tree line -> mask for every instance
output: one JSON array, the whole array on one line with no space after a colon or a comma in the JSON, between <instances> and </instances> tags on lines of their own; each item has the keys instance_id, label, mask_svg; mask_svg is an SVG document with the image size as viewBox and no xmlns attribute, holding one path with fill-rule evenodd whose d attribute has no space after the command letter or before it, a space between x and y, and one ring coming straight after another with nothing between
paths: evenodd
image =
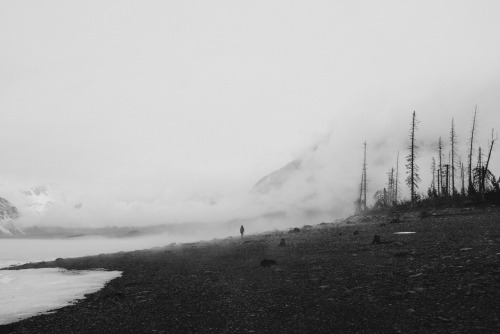
<instances>
[{"instance_id":1,"label":"tree line","mask_svg":"<svg viewBox=\"0 0 500 334\"><path fill-rule=\"evenodd\" d=\"M360 213L370 209L384 208L403 205L413 207L419 205L431 205L440 203L449 204L455 204L462 203L467 200L484 202L491 199L500 200L500 176L496 178L489 166L493 149L498 137L492 128L491 136L485 149L477 144L477 106L474 111L467 144L467 158L465 163L457 152L457 137L454 120L452 117L449 135L449 151L444 153L444 142L441 136L437 139L435 155L430 162L430 170L432 177L426 193L418 193L421 181L419 164L417 162L419 149L417 133L419 123L416 112L413 110L410 126L405 168L407 176L405 182L410 192L410 197L400 199L399 182L399 152L398 150L395 166L390 168L386 174L387 180L386 187L378 190L373 194L374 202L373 206L369 208L366 201L367 195L367 171L366 156L367 152L366 141L364 143L363 163L359 196L354 202L356 212Z\"/></svg>"}]
</instances>

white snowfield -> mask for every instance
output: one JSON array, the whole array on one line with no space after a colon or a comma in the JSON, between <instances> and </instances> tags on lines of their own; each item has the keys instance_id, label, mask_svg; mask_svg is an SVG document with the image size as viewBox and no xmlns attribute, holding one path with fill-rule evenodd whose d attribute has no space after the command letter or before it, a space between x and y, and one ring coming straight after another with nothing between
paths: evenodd
<instances>
[{"instance_id":1,"label":"white snowfield","mask_svg":"<svg viewBox=\"0 0 500 334\"><path fill-rule=\"evenodd\" d=\"M120 271L102 271L98 270L86 271L70 271L58 268L47 268L45 269L0 270L0 325L18 321L42 313L49 313L54 310L71 304L78 299L83 299L85 294L97 292L109 281L122 275Z\"/></svg>"}]
</instances>

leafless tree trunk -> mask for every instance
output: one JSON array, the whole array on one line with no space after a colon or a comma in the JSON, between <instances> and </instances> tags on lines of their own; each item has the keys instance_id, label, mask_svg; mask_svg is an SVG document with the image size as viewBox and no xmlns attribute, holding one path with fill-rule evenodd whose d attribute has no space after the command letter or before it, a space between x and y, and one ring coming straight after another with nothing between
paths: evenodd
<instances>
[{"instance_id":1,"label":"leafless tree trunk","mask_svg":"<svg viewBox=\"0 0 500 334\"><path fill-rule=\"evenodd\" d=\"M436 158L432 157L431 168L432 175L431 190L431 191L433 195L436 191L435 182L436 164L435 159Z\"/></svg>"},{"instance_id":2,"label":"leafless tree trunk","mask_svg":"<svg viewBox=\"0 0 500 334\"><path fill-rule=\"evenodd\" d=\"M438 187L438 193L439 195L443 195L442 175L443 171L442 166L442 142L441 137L439 137L438 144L439 163L438 174L438 181L437 179Z\"/></svg>"},{"instance_id":3,"label":"leafless tree trunk","mask_svg":"<svg viewBox=\"0 0 500 334\"><path fill-rule=\"evenodd\" d=\"M455 129L454 120L452 117L451 129L450 133L451 153L451 192L453 197L454 197L456 192L455 187L455 154L456 136Z\"/></svg>"},{"instance_id":4,"label":"leafless tree trunk","mask_svg":"<svg viewBox=\"0 0 500 334\"><path fill-rule=\"evenodd\" d=\"M398 149L397 158L396 170L395 181L395 202L399 201L398 200L398 182L399 177L398 173L399 165L399 151Z\"/></svg>"},{"instance_id":5,"label":"leafless tree trunk","mask_svg":"<svg viewBox=\"0 0 500 334\"><path fill-rule=\"evenodd\" d=\"M406 181L408 186L410 187L411 197L410 196L411 206L413 206L418 198L416 191L418 188L418 183L420 179L418 171L418 167L416 164L416 158L418 147L416 144L415 132L417 129L417 122L416 115L415 110L413 113L410 131L409 133L410 137L410 146L407 148L411 151L407 157L407 173L409 174Z\"/></svg>"},{"instance_id":6,"label":"leafless tree trunk","mask_svg":"<svg viewBox=\"0 0 500 334\"><path fill-rule=\"evenodd\" d=\"M390 168L392 169L387 173L388 177L388 192L387 197L388 203L389 205L393 205L394 199L394 168Z\"/></svg>"},{"instance_id":7,"label":"leafless tree trunk","mask_svg":"<svg viewBox=\"0 0 500 334\"><path fill-rule=\"evenodd\" d=\"M470 146L468 158L469 159L468 174L469 172L468 189L468 194L471 195L475 193L476 191L474 187L472 173L472 161L473 149L474 137L476 129L476 121L477 107L476 105L474 112L473 121L471 129Z\"/></svg>"},{"instance_id":8,"label":"leafless tree trunk","mask_svg":"<svg viewBox=\"0 0 500 334\"><path fill-rule=\"evenodd\" d=\"M484 172L482 164L482 152L481 147L479 147L478 156L478 160L476 170L475 168L474 179L475 183L477 183L477 188L483 199L484 197L484 193L482 187L482 180Z\"/></svg>"},{"instance_id":9,"label":"leafless tree trunk","mask_svg":"<svg viewBox=\"0 0 500 334\"><path fill-rule=\"evenodd\" d=\"M367 195L367 170L366 165L367 167L366 160L366 140L364 143L364 154L363 169L363 173L364 179L363 177L364 185L363 183L364 193L364 197L363 201L364 209L365 211L367 208L367 199L366 201Z\"/></svg>"},{"instance_id":10,"label":"leafless tree trunk","mask_svg":"<svg viewBox=\"0 0 500 334\"><path fill-rule=\"evenodd\" d=\"M461 179L461 195L464 196L465 196L466 193L465 188L465 171L463 162L462 162L460 158Z\"/></svg>"},{"instance_id":11,"label":"leafless tree trunk","mask_svg":"<svg viewBox=\"0 0 500 334\"><path fill-rule=\"evenodd\" d=\"M363 187L364 175L362 171L360 186L360 189L359 200L357 201L356 210L358 213L362 211L363 209L362 203Z\"/></svg>"},{"instance_id":12,"label":"leafless tree trunk","mask_svg":"<svg viewBox=\"0 0 500 334\"><path fill-rule=\"evenodd\" d=\"M486 163L482 177L481 182L482 185L481 186L484 192L485 188L485 182L486 174L488 171L489 164L491 156L491 152L492 152L495 141L499 138L498 137L494 138L494 131L492 128L492 131L490 145L488 153L488 155ZM483 192L483 200L484 198L484 194Z\"/></svg>"}]
</instances>

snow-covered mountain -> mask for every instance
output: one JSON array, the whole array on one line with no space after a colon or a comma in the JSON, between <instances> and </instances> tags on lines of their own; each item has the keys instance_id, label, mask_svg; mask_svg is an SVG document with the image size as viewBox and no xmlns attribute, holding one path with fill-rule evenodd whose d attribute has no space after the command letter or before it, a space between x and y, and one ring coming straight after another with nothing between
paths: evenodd
<instances>
[{"instance_id":1,"label":"snow-covered mountain","mask_svg":"<svg viewBox=\"0 0 500 334\"><path fill-rule=\"evenodd\" d=\"M67 202L61 191L57 186L51 185L44 185L42 184L28 189L7 191L8 197L12 202L0 197L0 237L13 237L27 234L21 227L19 221L34 223L36 224L41 219L48 214L52 207L55 209L60 206L64 207L69 206L74 210L78 210L82 206L80 203L75 205Z\"/></svg>"},{"instance_id":2,"label":"snow-covered mountain","mask_svg":"<svg viewBox=\"0 0 500 334\"><path fill-rule=\"evenodd\" d=\"M52 186L42 185L38 185L40 186L33 187L27 190L21 191L25 196L24 204L27 209L32 213L36 215L40 215L44 213L47 209L56 203L62 200L62 197L57 190Z\"/></svg>"},{"instance_id":3,"label":"snow-covered mountain","mask_svg":"<svg viewBox=\"0 0 500 334\"><path fill-rule=\"evenodd\" d=\"M19 213L16 207L12 205L9 201L5 199L0 197L0 236L8 236L6 237L12 236L23 235L25 234L21 227L14 221L19 217Z\"/></svg>"}]
</instances>

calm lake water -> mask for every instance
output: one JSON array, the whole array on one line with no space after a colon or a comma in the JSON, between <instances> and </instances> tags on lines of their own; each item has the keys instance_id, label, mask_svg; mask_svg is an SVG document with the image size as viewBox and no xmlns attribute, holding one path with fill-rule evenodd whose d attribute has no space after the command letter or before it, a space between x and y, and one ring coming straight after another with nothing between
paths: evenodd
<instances>
[{"instance_id":1,"label":"calm lake water","mask_svg":"<svg viewBox=\"0 0 500 334\"><path fill-rule=\"evenodd\" d=\"M0 268L15 264L34 262L55 260L57 258L77 257L89 255L95 255L103 253L112 253L122 251L130 251L165 246L172 242L186 242L195 241L200 238L175 238L163 236L158 236L131 238L116 238L94 237L90 237L58 239L0 239Z\"/></svg>"}]
</instances>

